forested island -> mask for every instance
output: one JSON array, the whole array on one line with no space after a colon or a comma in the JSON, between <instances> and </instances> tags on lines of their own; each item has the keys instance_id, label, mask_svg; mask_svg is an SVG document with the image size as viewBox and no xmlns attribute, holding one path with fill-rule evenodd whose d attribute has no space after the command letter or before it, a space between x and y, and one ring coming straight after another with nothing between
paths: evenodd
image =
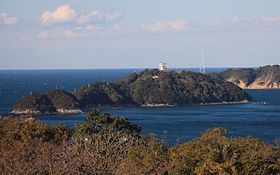
<instances>
[{"instance_id":1,"label":"forested island","mask_svg":"<svg viewBox=\"0 0 280 175\"><path fill-rule=\"evenodd\" d=\"M59 89L55 89L43 94L37 93L33 93L18 100L14 105L12 113L15 114L25 114L29 113L36 114L76 113L81 111L83 109L101 105L120 106L165 106L184 105L201 104L224 103L234 103L247 102L253 99L248 94L237 86L230 82L224 81L214 76L205 74L197 73L189 71L159 71L158 69L148 70L138 73L134 73L126 77L111 83L107 82L100 82L88 84L85 86L72 93Z\"/></svg>"},{"instance_id":2,"label":"forested island","mask_svg":"<svg viewBox=\"0 0 280 175\"><path fill-rule=\"evenodd\" d=\"M72 94L61 89L53 89L55 90L51 90L44 94L38 93L32 93L29 95L24 97L16 102L13 108L12 114L39 114L37 115L44 114L48 114L65 113L63 114L72 113L80 113L82 108L83 108L83 104Z\"/></svg>"}]
</instances>

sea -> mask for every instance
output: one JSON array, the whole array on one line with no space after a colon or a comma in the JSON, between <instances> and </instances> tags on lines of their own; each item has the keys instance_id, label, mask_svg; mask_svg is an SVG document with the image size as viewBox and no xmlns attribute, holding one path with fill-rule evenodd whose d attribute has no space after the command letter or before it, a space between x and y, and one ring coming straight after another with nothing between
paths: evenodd
<instances>
[{"instance_id":1,"label":"sea","mask_svg":"<svg viewBox=\"0 0 280 175\"><path fill-rule=\"evenodd\" d=\"M142 126L142 135L157 134L158 138L166 141L168 145L176 145L188 141L197 137L210 128L220 127L227 128L229 137L243 137L252 136L263 140L268 143L273 144L279 143L280 137L280 90L245 90L254 98L253 102L246 104L216 105L198 105L171 107L156 107L152 108L136 107L126 107L122 108L110 107L102 107L100 111L109 113L113 116L122 116L128 118L131 122ZM72 92L76 89L92 82L107 81L112 82L132 73L143 71L144 69L73 69L69 70L0 70L0 115L5 115L10 112L15 101L31 92L45 92L51 89L60 88ZM64 124L71 127L83 122L86 112L80 114L70 115L40 116L34 117L46 124ZM221 72L225 68L208 68L206 72ZM185 70L198 71L196 68L187 68Z\"/></svg>"}]
</instances>

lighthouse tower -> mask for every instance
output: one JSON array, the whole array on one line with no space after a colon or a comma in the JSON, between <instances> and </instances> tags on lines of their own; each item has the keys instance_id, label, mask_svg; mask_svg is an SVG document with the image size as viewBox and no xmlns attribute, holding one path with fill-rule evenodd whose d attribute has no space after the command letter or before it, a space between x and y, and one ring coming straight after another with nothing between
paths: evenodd
<instances>
[{"instance_id":1,"label":"lighthouse tower","mask_svg":"<svg viewBox=\"0 0 280 175\"><path fill-rule=\"evenodd\" d=\"M167 63L163 62L162 61L159 65L159 70L162 71L167 71Z\"/></svg>"}]
</instances>

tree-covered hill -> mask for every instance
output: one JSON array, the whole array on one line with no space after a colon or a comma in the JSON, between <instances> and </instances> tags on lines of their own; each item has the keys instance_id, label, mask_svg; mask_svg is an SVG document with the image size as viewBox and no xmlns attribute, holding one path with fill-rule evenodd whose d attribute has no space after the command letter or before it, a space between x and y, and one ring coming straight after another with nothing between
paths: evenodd
<instances>
[{"instance_id":1,"label":"tree-covered hill","mask_svg":"<svg viewBox=\"0 0 280 175\"><path fill-rule=\"evenodd\" d=\"M55 90L51 90L44 94L36 93L32 93L20 99L14 104L12 113L19 114L23 113L27 114L29 113L41 115L39 114L45 114L66 113L75 113L79 112L79 109L83 107L83 104L72 94L61 89L53 89Z\"/></svg>"},{"instance_id":2,"label":"tree-covered hill","mask_svg":"<svg viewBox=\"0 0 280 175\"><path fill-rule=\"evenodd\" d=\"M237 87L231 83L225 82L220 80L204 74L187 71L172 71L168 72L156 70L147 70L140 73L136 73L129 76L116 82L120 86L121 90L127 92L129 97L136 103L140 105L145 104L176 104L181 105L190 104L211 103L234 102L242 101L247 100L251 100L248 94Z\"/></svg>"}]
</instances>

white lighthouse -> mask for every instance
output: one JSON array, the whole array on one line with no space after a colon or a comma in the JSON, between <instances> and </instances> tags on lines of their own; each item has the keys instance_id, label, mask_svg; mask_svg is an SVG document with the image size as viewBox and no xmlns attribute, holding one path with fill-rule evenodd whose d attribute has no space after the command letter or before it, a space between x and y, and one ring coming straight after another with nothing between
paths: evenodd
<instances>
[{"instance_id":1,"label":"white lighthouse","mask_svg":"<svg viewBox=\"0 0 280 175\"><path fill-rule=\"evenodd\" d=\"M167 63L163 62L160 62L159 66L159 70L162 71L167 71Z\"/></svg>"}]
</instances>

